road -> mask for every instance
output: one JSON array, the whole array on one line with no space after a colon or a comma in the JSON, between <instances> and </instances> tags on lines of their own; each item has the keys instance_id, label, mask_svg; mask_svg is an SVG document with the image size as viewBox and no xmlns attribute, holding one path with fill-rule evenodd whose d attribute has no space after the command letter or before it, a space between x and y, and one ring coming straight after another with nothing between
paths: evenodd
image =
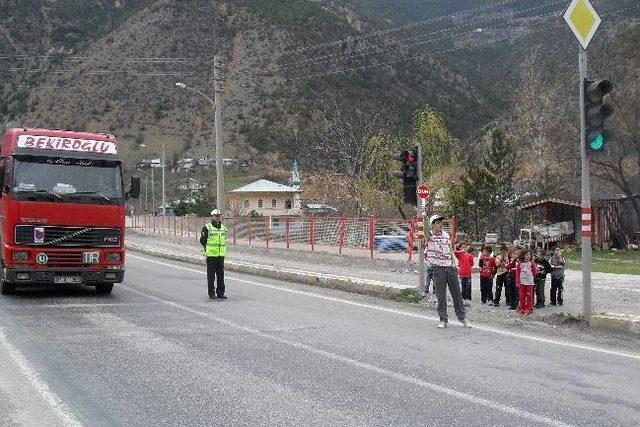
<instances>
[{"instance_id":1,"label":"road","mask_svg":"<svg viewBox=\"0 0 640 427\"><path fill-rule=\"evenodd\" d=\"M536 338L480 325L466 330L453 321L447 330L436 330L436 318L399 304L267 279L227 273L228 301L208 300L203 268L129 253L125 281L110 296L99 297L81 287L31 291L0 299L0 425L319 425L372 426L415 425L640 425L640 355L629 351L568 343L555 338Z\"/></svg>"}]
</instances>

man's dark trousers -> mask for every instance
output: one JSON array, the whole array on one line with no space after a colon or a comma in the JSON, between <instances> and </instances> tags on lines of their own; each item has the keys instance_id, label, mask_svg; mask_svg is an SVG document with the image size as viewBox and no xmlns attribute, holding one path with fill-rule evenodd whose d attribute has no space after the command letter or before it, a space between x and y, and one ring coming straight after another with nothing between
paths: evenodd
<instances>
[{"instance_id":1,"label":"man's dark trousers","mask_svg":"<svg viewBox=\"0 0 640 427\"><path fill-rule=\"evenodd\" d=\"M217 297L223 296L225 292L224 277L224 257L206 257L207 271L208 293L210 297L219 296ZM217 283L217 289L215 288Z\"/></svg>"},{"instance_id":2,"label":"man's dark trousers","mask_svg":"<svg viewBox=\"0 0 640 427\"><path fill-rule=\"evenodd\" d=\"M535 278L534 280L536 292L536 303L535 308L541 308L545 307L545 285L546 279L544 278Z\"/></svg>"}]
</instances>

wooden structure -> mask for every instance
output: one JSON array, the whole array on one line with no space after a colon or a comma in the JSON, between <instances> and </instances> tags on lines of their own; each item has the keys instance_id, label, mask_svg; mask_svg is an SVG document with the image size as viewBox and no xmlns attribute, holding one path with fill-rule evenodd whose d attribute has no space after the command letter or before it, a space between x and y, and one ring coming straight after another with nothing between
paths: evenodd
<instances>
[{"instance_id":1,"label":"wooden structure","mask_svg":"<svg viewBox=\"0 0 640 427\"><path fill-rule=\"evenodd\" d=\"M598 247L610 246L612 242L612 234L620 231L631 237L639 230L638 218L629 199L625 197L612 197L593 200L592 204L593 244ZM524 203L517 207L518 210L529 210L542 207L543 219L551 223L566 221L573 221L575 231L574 236L575 241L579 242L581 238L581 205L579 196L564 194L558 194Z\"/></svg>"}]
</instances>

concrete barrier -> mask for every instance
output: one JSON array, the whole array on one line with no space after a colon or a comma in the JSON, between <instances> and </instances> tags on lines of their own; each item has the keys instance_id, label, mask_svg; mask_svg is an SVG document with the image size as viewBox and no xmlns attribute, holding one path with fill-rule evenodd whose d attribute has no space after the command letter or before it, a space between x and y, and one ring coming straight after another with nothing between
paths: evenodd
<instances>
[{"instance_id":1,"label":"concrete barrier","mask_svg":"<svg viewBox=\"0 0 640 427\"><path fill-rule=\"evenodd\" d=\"M640 318L628 316L617 315L593 315L591 319L590 326L595 329L617 332L627 334L633 334L640 335Z\"/></svg>"},{"instance_id":2,"label":"concrete barrier","mask_svg":"<svg viewBox=\"0 0 640 427\"><path fill-rule=\"evenodd\" d=\"M225 270L231 271L309 285L341 290L353 293L365 294L390 299L400 294L401 290L414 288L411 286L398 284L322 273L281 268L270 266L230 260L225 260ZM206 265L205 257L197 255L178 253L130 243L125 243L128 250L172 260L199 265Z\"/></svg>"}]
</instances>

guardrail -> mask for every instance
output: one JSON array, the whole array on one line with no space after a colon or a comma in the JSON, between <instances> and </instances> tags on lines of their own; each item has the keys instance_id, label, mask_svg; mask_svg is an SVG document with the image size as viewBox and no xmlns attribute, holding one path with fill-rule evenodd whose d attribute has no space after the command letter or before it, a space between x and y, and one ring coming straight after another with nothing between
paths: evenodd
<instances>
[{"instance_id":1,"label":"guardrail","mask_svg":"<svg viewBox=\"0 0 640 427\"><path fill-rule=\"evenodd\" d=\"M228 244L256 247L277 248L315 251L321 249L325 252L332 248L340 254L356 251L368 251L371 258L378 252L406 253L410 262L415 257L419 245L415 237L415 233L417 218L388 218L372 216L364 217L268 216L258 217L235 216L222 218L228 229ZM143 214L127 217L127 226L152 235L168 236L177 239L198 239L202 228L211 218L207 217L177 216L156 216ZM444 228L455 236L455 218L451 218Z\"/></svg>"}]
</instances>

